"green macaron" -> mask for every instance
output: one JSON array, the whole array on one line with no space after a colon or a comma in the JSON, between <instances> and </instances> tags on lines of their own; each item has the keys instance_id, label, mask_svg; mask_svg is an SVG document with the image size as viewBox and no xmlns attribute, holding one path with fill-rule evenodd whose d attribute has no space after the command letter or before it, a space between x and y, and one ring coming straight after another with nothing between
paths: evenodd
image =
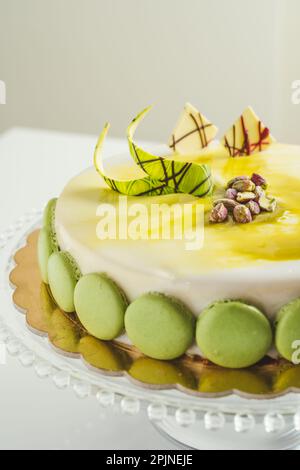
<instances>
[{"instance_id":1,"label":"green macaron","mask_svg":"<svg viewBox=\"0 0 300 470\"><path fill-rule=\"evenodd\" d=\"M52 228L54 227L55 211L57 202L57 198L54 198L49 201L46 206L43 213L43 227Z\"/></svg>"},{"instance_id":2,"label":"green macaron","mask_svg":"<svg viewBox=\"0 0 300 470\"><path fill-rule=\"evenodd\" d=\"M196 340L199 347L204 356L212 362L220 366L227 368L244 368L253 365L262 359L266 354L270 348L272 343L272 331L270 323L264 314L255 307L239 301L221 301L213 304L204 310L198 318L196 332Z\"/></svg>"},{"instance_id":3,"label":"green macaron","mask_svg":"<svg viewBox=\"0 0 300 470\"><path fill-rule=\"evenodd\" d=\"M143 295L130 304L125 315L125 328L129 338L135 346L147 356L155 359L168 360L174 359L181 356L192 344L194 337L194 318L191 312L182 304L178 301L174 299L159 293L149 293Z\"/></svg>"},{"instance_id":4,"label":"green macaron","mask_svg":"<svg viewBox=\"0 0 300 470\"><path fill-rule=\"evenodd\" d=\"M51 291L54 299L59 307L66 312L73 313L75 309L74 302L74 293L75 287L81 275L80 271L73 257L68 252L54 252L50 257L48 263L48 278Z\"/></svg>"},{"instance_id":5,"label":"green macaron","mask_svg":"<svg viewBox=\"0 0 300 470\"><path fill-rule=\"evenodd\" d=\"M121 334L124 327L124 316L127 306L127 302L123 293L115 283L105 275L95 273L93 274L88 274L82 277L76 286L74 296L75 310L82 324L90 334L99 339L106 340L112 340Z\"/></svg>"},{"instance_id":6,"label":"green macaron","mask_svg":"<svg viewBox=\"0 0 300 470\"><path fill-rule=\"evenodd\" d=\"M49 280L48 279L48 262L50 257L54 252L58 251L58 247L57 243L56 238L51 228L43 227L39 233L37 250L38 256L38 260L40 271L42 278L43 282L48 284Z\"/></svg>"},{"instance_id":7,"label":"green macaron","mask_svg":"<svg viewBox=\"0 0 300 470\"><path fill-rule=\"evenodd\" d=\"M48 284L48 261L52 253L58 251L58 244L55 231L55 211L56 207L57 199L51 199L46 206L43 213L43 227L39 233L38 246L38 261L41 274L43 282Z\"/></svg>"},{"instance_id":8,"label":"green macaron","mask_svg":"<svg viewBox=\"0 0 300 470\"><path fill-rule=\"evenodd\" d=\"M297 348L299 352L300 346L300 299L296 299L281 308L277 315L276 322L275 344L278 352L283 357L288 360L293 362L293 356L297 354ZM298 356L299 359L299 353Z\"/></svg>"}]
</instances>

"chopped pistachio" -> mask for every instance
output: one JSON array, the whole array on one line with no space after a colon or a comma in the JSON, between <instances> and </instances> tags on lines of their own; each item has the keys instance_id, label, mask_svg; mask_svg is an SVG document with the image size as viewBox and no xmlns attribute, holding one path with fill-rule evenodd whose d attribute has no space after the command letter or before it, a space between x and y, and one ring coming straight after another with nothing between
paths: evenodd
<instances>
[{"instance_id":1,"label":"chopped pistachio","mask_svg":"<svg viewBox=\"0 0 300 470\"><path fill-rule=\"evenodd\" d=\"M232 199L225 198L219 199L213 202L214 206L217 206L219 204L223 204L227 209L228 210L233 210L236 205L238 205L238 202Z\"/></svg>"},{"instance_id":2,"label":"chopped pistachio","mask_svg":"<svg viewBox=\"0 0 300 470\"><path fill-rule=\"evenodd\" d=\"M247 206L250 211L252 215L256 215L260 214L261 210L259 205L256 201L252 200L245 205Z\"/></svg>"},{"instance_id":3,"label":"chopped pistachio","mask_svg":"<svg viewBox=\"0 0 300 470\"><path fill-rule=\"evenodd\" d=\"M240 180L235 182L232 186L232 188L237 190L239 192L253 192L255 189L255 185L252 181L248 179L249 180Z\"/></svg>"},{"instance_id":4,"label":"chopped pistachio","mask_svg":"<svg viewBox=\"0 0 300 470\"><path fill-rule=\"evenodd\" d=\"M243 224L250 223L252 220L252 216L250 211L249 208L244 205L240 204L241 205L236 206L233 212L234 220L238 223Z\"/></svg>"},{"instance_id":5,"label":"chopped pistachio","mask_svg":"<svg viewBox=\"0 0 300 470\"><path fill-rule=\"evenodd\" d=\"M246 203L252 200L255 200L256 198L256 196L254 192L239 192L236 198L237 202L242 203Z\"/></svg>"},{"instance_id":6,"label":"chopped pistachio","mask_svg":"<svg viewBox=\"0 0 300 470\"><path fill-rule=\"evenodd\" d=\"M261 176L261 175L254 173L253 174L251 178L251 181L256 185L254 186L259 186L266 190L267 187L267 183L266 179Z\"/></svg>"},{"instance_id":7,"label":"chopped pistachio","mask_svg":"<svg viewBox=\"0 0 300 470\"><path fill-rule=\"evenodd\" d=\"M236 183L238 181L245 180L249 180L251 179L247 176L239 176L237 177L236 177L230 180L227 184L227 188L231 188L235 182Z\"/></svg>"},{"instance_id":8,"label":"chopped pistachio","mask_svg":"<svg viewBox=\"0 0 300 470\"><path fill-rule=\"evenodd\" d=\"M265 192L263 188L260 186L256 186L254 193L256 194L256 197L257 203L261 197L264 196L265 196Z\"/></svg>"},{"instance_id":9,"label":"chopped pistachio","mask_svg":"<svg viewBox=\"0 0 300 470\"><path fill-rule=\"evenodd\" d=\"M212 210L212 211L210 215L210 219L209 219L211 223L221 223L227 220L228 216L228 211L224 204L220 203L219 202Z\"/></svg>"},{"instance_id":10,"label":"chopped pistachio","mask_svg":"<svg viewBox=\"0 0 300 470\"><path fill-rule=\"evenodd\" d=\"M269 212L273 212L276 210L277 204L276 199L274 198L270 198L266 196L262 196L259 200L259 205L262 210Z\"/></svg>"},{"instance_id":11,"label":"chopped pistachio","mask_svg":"<svg viewBox=\"0 0 300 470\"><path fill-rule=\"evenodd\" d=\"M238 193L236 189L231 188L227 189L227 190L225 194L225 197L228 199L235 200Z\"/></svg>"}]
</instances>

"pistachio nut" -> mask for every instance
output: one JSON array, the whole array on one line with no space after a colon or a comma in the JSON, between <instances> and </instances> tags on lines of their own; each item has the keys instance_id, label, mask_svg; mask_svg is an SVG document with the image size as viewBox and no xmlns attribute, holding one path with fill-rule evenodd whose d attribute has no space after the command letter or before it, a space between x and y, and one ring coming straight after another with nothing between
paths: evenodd
<instances>
[{"instance_id":1,"label":"pistachio nut","mask_svg":"<svg viewBox=\"0 0 300 470\"><path fill-rule=\"evenodd\" d=\"M237 190L239 192L253 192L255 189L255 184L249 179L245 180L240 180L235 182L232 186L232 188Z\"/></svg>"},{"instance_id":2,"label":"pistachio nut","mask_svg":"<svg viewBox=\"0 0 300 470\"><path fill-rule=\"evenodd\" d=\"M261 197L264 196L265 196L265 192L263 188L260 186L256 186L255 190L254 191L254 192L256 196L256 201L258 202Z\"/></svg>"},{"instance_id":3,"label":"pistachio nut","mask_svg":"<svg viewBox=\"0 0 300 470\"><path fill-rule=\"evenodd\" d=\"M267 186L267 182L265 178L258 174L254 173L253 174L251 178L251 181L256 185L254 186L259 186L266 190Z\"/></svg>"},{"instance_id":4,"label":"pistachio nut","mask_svg":"<svg viewBox=\"0 0 300 470\"><path fill-rule=\"evenodd\" d=\"M276 199L274 198L270 198L266 196L262 196L259 200L259 205L262 210L269 212L273 212L276 210L277 204Z\"/></svg>"},{"instance_id":5,"label":"pistachio nut","mask_svg":"<svg viewBox=\"0 0 300 470\"><path fill-rule=\"evenodd\" d=\"M252 200L255 200L256 198L256 196L254 192L240 192L237 194L236 201L239 203L246 203Z\"/></svg>"},{"instance_id":6,"label":"pistachio nut","mask_svg":"<svg viewBox=\"0 0 300 470\"><path fill-rule=\"evenodd\" d=\"M235 182L236 183L238 181L246 180L250 180L251 179L247 176L239 176L237 177L236 177L230 180L227 184L227 188L231 188Z\"/></svg>"},{"instance_id":7,"label":"pistachio nut","mask_svg":"<svg viewBox=\"0 0 300 470\"><path fill-rule=\"evenodd\" d=\"M224 198L220 199L219 199L215 201L214 201L213 205L216 206L219 204L223 204L225 206L227 210L233 210L236 205L237 207L238 203L238 202L232 199Z\"/></svg>"},{"instance_id":8,"label":"pistachio nut","mask_svg":"<svg viewBox=\"0 0 300 470\"><path fill-rule=\"evenodd\" d=\"M220 203L213 208L210 215L210 219L209 219L211 223L221 223L227 220L228 216L228 211L224 204Z\"/></svg>"},{"instance_id":9,"label":"pistachio nut","mask_svg":"<svg viewBox=\"0 0 300 470\"><path fill-rule=\"evenodd\" d=\"M259 215L261 211L259 204L255 201L253 199L246 204L246 206L250 211L252 215Z\"/></svg>"},{"instance_id":10,"label":"pistachio nut","mask_svg":"<svg viewBox=\"0 0 300 470\"><path fill-rule=\"evenodd\" d=\"M238 193L236 189L230 188L226 190L225 197L228 199L235 200Z\"/></svg>"},{"instance_id":11,"label":"pistachio nut","mask_svg":"<svg viewBox=\"0 0 300 470\"><path fill-rule=\"evenodd\" d=\"M235 207L233 213L234 220L238 223L243 224L250 223L252 220L252 216L250 211L249 208L244 205L239 205Z\"/></svg>"}]
</instances>

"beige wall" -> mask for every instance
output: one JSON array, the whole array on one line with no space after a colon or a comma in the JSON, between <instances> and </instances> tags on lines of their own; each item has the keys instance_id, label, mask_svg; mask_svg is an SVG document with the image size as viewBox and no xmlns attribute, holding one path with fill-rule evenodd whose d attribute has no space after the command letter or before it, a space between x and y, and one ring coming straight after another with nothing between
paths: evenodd
<instances>
[{"instance_id":1,"label":"beige wall","mask_svg":"<svg viewBox=\"0 0 300 470\"><path fill-rule=\"evenodd\" d=\"M134 114L149 103L155 103L156 107L141 128L140 137L165 140L172 127L179 111L186 100L191 101L212 119L223 131L250 102L279 138L300 141L300 106L291 105L291 81L300 78L300 54L297 50L300 0L0 0L0 79L5 80L7 88L7 104L0 107L0 129L18 125L91 133L97 133L105 120L112 121L112 135L123 136L125 127Z\"/></svg>"}]
</instances>

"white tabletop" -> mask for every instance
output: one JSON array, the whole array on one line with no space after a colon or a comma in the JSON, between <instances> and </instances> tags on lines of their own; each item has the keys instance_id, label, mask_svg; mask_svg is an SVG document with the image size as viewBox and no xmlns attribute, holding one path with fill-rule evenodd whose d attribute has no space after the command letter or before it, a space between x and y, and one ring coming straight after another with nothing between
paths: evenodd
<instances>
[{"instance_id":1,"label":"white tabletop","mask_svg":"<svg viewBox=\"0 0 300 470\"><path fill-rule=\"evenodd\" d=\"M58 391L49 380L43 381L37 378L32 369L24 369L15 358L7 356L6 365L0 365L0 414L1 418L0 439L0 449L173 449L177 448L156 432L142 411L137 416L131 417L110 411L106 417L94 397L81 401L76 398L72 390ZM92 164L93 149L97 138L89 136L25 129L13 129L0 136L0 204L1 210L0 231L6 228L31 208L42 208L48 199L58 195L69 178ZM126 142L115 139L108 139L105 152L113 154L126 149Z\"/></svg>"}]
</instances>

